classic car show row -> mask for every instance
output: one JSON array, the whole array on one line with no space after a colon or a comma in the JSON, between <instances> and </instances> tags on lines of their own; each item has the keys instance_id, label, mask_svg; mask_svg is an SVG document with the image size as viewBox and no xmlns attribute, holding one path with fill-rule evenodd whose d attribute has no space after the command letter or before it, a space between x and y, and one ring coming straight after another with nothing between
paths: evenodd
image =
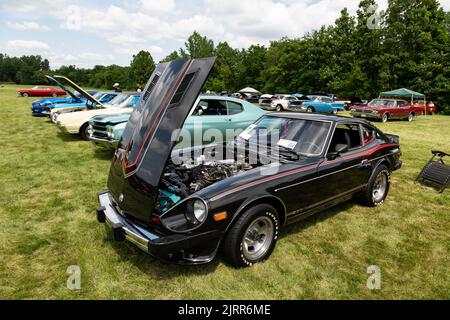
<instances>
[{"instance_id":1,"label":"classic car show row","mask_svg":"<svg viewBox=\"0 0 450 320\"><path fill-rule=\"evenodd\" d=\"M200 93L216 58L203 58L160 63L141 92L117 92L85 90L66 77L54 75L46 78L60 89L40 88L16 91L21 96L45 95L53 97L34 101L31 107L31 115L46 117L58 126L64 134L77 135L101 148L114 149L107 187L98 193L99 206L96 210L97 219L115 241L129 241L148 254L179 264L199 264L211 262L220 251L229 264L236 267L249 266L267 259L274 250L281 229L291 223L351 199L371 207L382 205L391 189L391 174L402 167L400 136L383 132L365 118L385 123L396 119L411 122L418 116L436 114L436 107L422 94L406 89L384 92L371 101L340 99L328 94L262 94L251 88L240 93L239 97L226 94ZM352 117L337 115L346 109Z\"/></svg>"}]
</instances>

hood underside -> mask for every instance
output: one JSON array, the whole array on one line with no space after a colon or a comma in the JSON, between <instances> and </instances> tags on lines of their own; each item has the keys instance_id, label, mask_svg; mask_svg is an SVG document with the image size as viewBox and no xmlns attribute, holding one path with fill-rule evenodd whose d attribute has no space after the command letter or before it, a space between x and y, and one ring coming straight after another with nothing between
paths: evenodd
<instances>
[{"instance_id":1,"label":"hood underside","mask_svg":"<svg viewBox=\"0 0 450 320\"><path fill-rule=\"evenodd\" d=\"M62 80L66 83L72 88L85 98L91 102L100 106L103 106L103 104L75 83L66 77L62 76L55 75L54 78L61 80Z\"/></svg>"},{"instance_id":2,"label":"hood underside","mask_svg":"<svg viewBox=\"0 0 450 320\"><path fill-rule=\"evenodd\" d=\"M54 83L58 86L68 94L76 101L80 101L80 99L76 96L66 87L58 81L52 77L47 75L45 76L49 82L53 82Z\"/></svg>"},{"instance_id":3,"label":"hood underside","mask_svg":"<svg viewBox=\"0 0 450 320\"><path fill-rule=\"evenodd\" d=\"M138 105L131 114L116 150L110 171L108 187L117 203L125 213L142 220L149 220L154 210L159 186L164 169L168 161L178 135L175 133L182 127L208 76L215 61L215 57L207 58L174 61L157 65L141 95Z\"/></svg>"}]
</instances>

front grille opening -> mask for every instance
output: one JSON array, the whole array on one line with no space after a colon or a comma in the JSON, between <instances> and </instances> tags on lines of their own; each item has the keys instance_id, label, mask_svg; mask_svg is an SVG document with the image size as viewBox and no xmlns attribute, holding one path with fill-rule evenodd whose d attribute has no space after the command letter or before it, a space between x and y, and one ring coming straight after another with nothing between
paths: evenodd
<instances>
[{"instance_id":1,"label":"front grille opening","mask_svg":"<svg viewBox=\"0 0 450 320\"><path fill-rule=\"evenodd\" d=\"M160 77L158 74L155 74L155 75L152 80L150 84L145 92L143 96L143 100L146 101L150 95L157 83Z\"/></svg>"},{"instance_id":2,"label":"front grille opening","mask_svg":"<svg viewBox=\"0 0 450 320\"><path fill-rule=\"evenodd\" d=\"M196 72L192 72L192 73L187 74L183 79L181 83L173 97L170 103L170 105L174 105L179 103L184 95L190 84Z\"/></svg>"}]
</instances>

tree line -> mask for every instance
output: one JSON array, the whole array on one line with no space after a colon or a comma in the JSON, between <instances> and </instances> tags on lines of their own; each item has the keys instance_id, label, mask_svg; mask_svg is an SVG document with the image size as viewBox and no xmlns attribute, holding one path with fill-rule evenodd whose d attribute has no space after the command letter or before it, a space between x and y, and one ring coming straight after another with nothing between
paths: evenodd
<instances>
[{"instance_id":1,"label":"tree line","mask_svg":"<svg viewBox=\"0 0 450 320\"><path fill-rule=\"evenodd\" d=\"M187 40L184 47L169 54L163 61L195 57L217 56L217 62L205 86L205 90L233 92L247 86L254 87L263 92L274 93L289 93L298 92L306 94L315 92L332 93L342 97L352 97L369 98L377 96L379 92L404 87L424 93L441 108L446 107L450 109L450 13L443 10L437 0L389 0L387 10L374 17L375 0L361 0L355 16L350 15L347 9L342 10L340 16L333 25L325 26L297 38L284 38L271 42L269 46L253 45L246 49L235 49L226 42L216 43L195 31ZM64 66L51 72L65 75L84 86L110 88L114 82L120 82L123 87L133 89L137 83L144 84L155 66L151 53L141 51L134 56L129 66L96 66L91 69L84 69L73 66ZM0 55L0 81L13 81L19 83L41 83L43 74L50 72L48 61L37 56L12 57Z\"/></svg>"}]
</instances>

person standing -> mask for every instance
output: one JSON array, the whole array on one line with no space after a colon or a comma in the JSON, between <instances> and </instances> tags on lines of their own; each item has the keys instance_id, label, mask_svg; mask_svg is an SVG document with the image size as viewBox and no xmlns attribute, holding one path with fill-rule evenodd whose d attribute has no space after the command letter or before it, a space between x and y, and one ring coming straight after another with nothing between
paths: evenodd
<instances>
[{"instance_id":1,"label":"person standing","mask_svg":"<svg viewBox=\"0 0 450 320\"><path fill-rule=\"evenodd\" d=\"M120 85L119 83L115 83L113 86L115 92L122 92L122 88L121 90Z\"/></svg>"},{"instance_id":2,"label":"person standing","mask_svg":"<svg viewBox=\"0 0 450 320\"><path fill-rule=\"evenodd\" d=\"M136 92L141 93L143 90L142 86L139 84L137 84L136 91Z\"/></svg>"}]
</instances>

